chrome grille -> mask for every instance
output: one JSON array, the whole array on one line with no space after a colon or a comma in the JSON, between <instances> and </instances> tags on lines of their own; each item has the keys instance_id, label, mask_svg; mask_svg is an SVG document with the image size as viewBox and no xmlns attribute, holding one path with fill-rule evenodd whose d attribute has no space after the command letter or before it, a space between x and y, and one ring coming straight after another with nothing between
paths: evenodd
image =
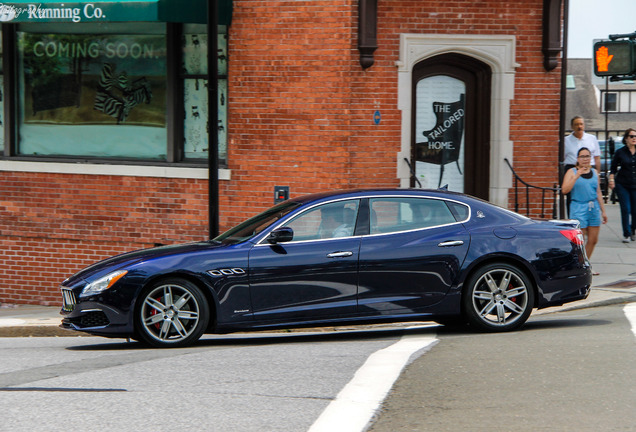
<instances>
[{"instance_id":1,"label":"chrome grille","mask_svg":"<svg viewBox=\"0 0 636 432\"><path fill-rule=\"evenodd\" d=\"M62 309L65 311L70 312L74 310L76 303L76 298L74 293L71 289L62 288L61 290L63 298L63 305Z\"/></svg>"}]
</instances>

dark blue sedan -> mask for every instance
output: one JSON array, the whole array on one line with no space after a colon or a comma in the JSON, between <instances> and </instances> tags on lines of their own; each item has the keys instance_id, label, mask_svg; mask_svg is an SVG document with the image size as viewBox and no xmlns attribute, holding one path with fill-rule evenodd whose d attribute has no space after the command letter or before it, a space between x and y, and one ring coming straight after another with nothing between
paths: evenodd
<instances>
[{"instance_id":1,"label":"dark blue sedan","mask_svg":"<svg viewBox=\"0 0 636 432\"><path fill-rule=\"evenodd\" d=\"M309 195L284 202L248 220L210 241L149 249L123 254L100 262L77 273L62 283L62 327L107 337L133 338L159 348L191 345L206 333L312 326L418 320L466 324L481 331L504 331L516 329L527 320L533 308L544 308L586 298L591 286L591 269L583 248L583 237L576 221L536 221L469 196L440 190L359 190Z\"/></svg>"}]
</instances>

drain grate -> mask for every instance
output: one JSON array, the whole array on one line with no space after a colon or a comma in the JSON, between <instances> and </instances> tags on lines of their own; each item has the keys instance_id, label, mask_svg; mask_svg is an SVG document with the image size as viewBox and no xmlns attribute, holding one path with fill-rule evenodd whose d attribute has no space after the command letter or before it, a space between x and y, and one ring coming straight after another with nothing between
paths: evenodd
<instances>
[{"instance_id":1,"label":"drain grate","mask_svg":"<svg viewBox=\"0 0 636 432\"><path fill-rule=\"evenodd\" d=\"M600 285L598 285L598 287L602 287L621 288L631 288L636 287L636 280L621 280L616 282Z\"/></svg>"}]
</instances>

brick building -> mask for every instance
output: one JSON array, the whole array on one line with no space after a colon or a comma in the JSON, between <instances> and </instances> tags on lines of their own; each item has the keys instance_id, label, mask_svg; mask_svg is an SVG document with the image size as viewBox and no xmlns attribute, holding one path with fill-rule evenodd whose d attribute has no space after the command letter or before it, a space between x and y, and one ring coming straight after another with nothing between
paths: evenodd
<instances>
[{"instance_id":1,"label":"brick building","mask_svg":"<svg viewBox=\"0 0 636 432\"><path fill-rule=\"evenodd\" d=\"M441 183L507 207L513 181L505 157L522 177L547 188L557 182L562 83L561 65L562 3L558 0L495 1L321 0L294 1L234 0L230 8L222 1L219 25L219 216L221 231L272 205L275 185L289 186L291 197L324 190L365 187L438 187ZM207 87L205 6L198 0L182 18L177 11L162 17L161 7L175 7L169 0L147 1L147 8L161 6L152 18L136 12L116 19L112 3L47 3L43 6L61 10L30 14L28 2L5 3L2 19L3 156L0 160L0 302L57 304L60 298L58 287L63 279L88 264L112 254L169 243L208 239Z\"/></svg>"}]
</instances>

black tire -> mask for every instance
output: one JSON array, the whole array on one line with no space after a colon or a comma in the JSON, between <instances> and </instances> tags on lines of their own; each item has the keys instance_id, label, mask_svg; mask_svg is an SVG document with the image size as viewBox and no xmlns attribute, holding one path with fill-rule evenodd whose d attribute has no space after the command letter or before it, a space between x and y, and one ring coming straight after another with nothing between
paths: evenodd
<instances>
[{"instance_id":1,"label":"black tire","mask_svg":"<svg viewBox=\"0 0 636 432\"><path fill-rule=\"evenodd\" d=\"M189 346L196 342L202 335L207 327L209 320L209 306L201 290L195 285L187 280L175 278L160 281L143 290L138 300L135 316L135 330L140 340L154 347L160 348Z\"/></svg>"},{"instance_id":2,"label":"black tire","mask_svg":"<svg viewBox=\"0 0 636 432\"><path fill-rule=\"evenodd\" d=\"M468 280L465 286L462 298L463 311L469 324L476 329L483 331L497 332L510 331L516 329L525 323L529 317L534 306L535 295L533 286L526 274L514 265L503 263L491 263L477 270Z\"/></svg>"}]
</instances>

